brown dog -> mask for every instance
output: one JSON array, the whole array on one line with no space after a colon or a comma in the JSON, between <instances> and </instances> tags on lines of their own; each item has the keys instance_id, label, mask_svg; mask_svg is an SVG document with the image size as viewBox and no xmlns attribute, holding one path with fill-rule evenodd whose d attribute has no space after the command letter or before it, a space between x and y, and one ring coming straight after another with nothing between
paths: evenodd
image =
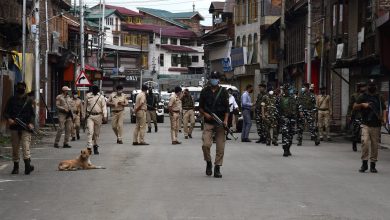
<instances>
[{"instance_id":1,"label":"brown dog","mask_svg":"<svg viewBox=\"0 0 390 220\"><path fill-rule=\"evenodd\" d=\"M81 150L81 153L79 157L75 159L71 160L65 160L60 162L58 167L59 171L74 171L80 169L105 169L104 167L100 166L96 166L91 164L90 160L91 150L87 148L88 149L85 149Z\"/></svg>"}]
</instances>

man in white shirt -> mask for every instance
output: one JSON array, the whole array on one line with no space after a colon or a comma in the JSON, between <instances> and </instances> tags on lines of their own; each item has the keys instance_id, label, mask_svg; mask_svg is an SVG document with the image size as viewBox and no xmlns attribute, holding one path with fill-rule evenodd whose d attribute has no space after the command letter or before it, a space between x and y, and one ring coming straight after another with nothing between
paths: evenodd
<instances>
[{"instance_id":1,"label":"man in white shirt","mask_svg":"<svg viewBox=\"0 0 390 220\"><path fill-rule=\"evenodd\" d=\"M229 114L228 123L228 127L231 128L233 124L233 120L234 114L237 110L238 112L238 104L236 102L235 98L232 94L233 89L232 91L231 87L229 90L228 88L229 98ZM231 140L228 136L228 132L226 135L226 140Z\"/></svg>"}]
</instances>

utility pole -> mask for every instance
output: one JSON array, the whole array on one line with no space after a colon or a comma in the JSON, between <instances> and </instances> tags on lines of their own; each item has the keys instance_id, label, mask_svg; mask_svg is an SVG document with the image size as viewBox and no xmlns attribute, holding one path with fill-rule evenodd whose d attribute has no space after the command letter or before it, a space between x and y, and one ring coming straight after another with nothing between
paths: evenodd
<instances>
[{"instance_id":1,"label":"utility pole","mask_svg":"<svg viewBox=\"0 0 390 220\"><path fill-rule=\"evenodd\" d=\"M102 27L101 34L101 45L99 46L101 46L100 50L101 48L100 57L101 55L100 59L102 60L104 55L104 49L105 33L105 0L101 1L103 2L102 7L102 20L101 25L102 23L101 29Z\"/></svg>"},{"instance_id":2,"label":"utility pole","mask_svg":"<svg viewBox=\"0 0 390 220\"><path fill-rule=\"evenodd\" d=\"M45 14L46 38L46 42L45 59L45 74L44 87L45 103L47 103L48 99L48 62L49 44L49 27L48 8L48 0L45 0ZM46 117L47 115L47 110L45 115Z\"/></svg>"},{"instance_id":3,"label":"utility pole","mask_svg":"<svg viewBox=\"0 0 390 220\"><path fill-rule=\"evenodd\" d=\"M142 89L143 73L143 52L142 54L143 46L143 39L141 34L141 39L140 43L141 41L140 54L141 54L140 59L140 90Z\"/></svg>"},{"instance_id":4,"label":"utility pole","mask_svg":"<svg viewBox=\"0 0 390 220\"><path fill-rule=\"evenodd\" d=\"M23 0L23 5L22 26L23 24L22 31L22 80L24 81L25 76L26 62L26 0Z\"/></svg>"},{"instance_id":5,"label":"utility pole","mask_svg":"<svg viewBox=\"0 0 390 220\"><path fill-rule=\"evenodd\" d=\"M322 27L321 48L321 57L320 74L320 86L323 87L324 85L324 53L325 36L325 16L323 16L322 21Z\"/></svg>"},{"instance_id":6,"label":"utility pole","mask_svg":"<svg viewBox=\"0 0 390 220\"><path fill-rule=\"evenodd\" d=\"M39 39L40 35L39 26L40 20L39 22L40 14L40 0L35 0L34 8L35 28L35 34L34 38L35 46L34 50L35 64L35 74L34 72L35 78L35 105L36 103L35 110L35 115L36 113L35 122L35 127L39 127L39 121L40 95L40 49L40 44Z\"/></svg>"},{"instance_id":7,"label":"utility pole","mask_svg":"<svg viewBox=\"0 0 390 220\"><path fill-rule=\"evenodd\" d=\"M84 7L83 0L80 0L80 20L80 64L81 66L80 71L84 71L85 69L85 65L84 48Z\"/></svg>"},{"instance_id":8,"label":"utility pole","mask_svg":"<svg viewBox=\"0 0 390 220\"><path fill-rule=\"evenodd\" d=\"M281 3L281 11L280 30L280 37L279 44L280 42L279 51L280 51L279 56L278 76L278 81L280 86L283 82L284 68L285 50L285 8L285 0L282 0Z\"/></svg>"},{"instance_id":9,"label":"utility pole","mask_svg":"<svg viewBox=\"0 0 390 220\"><path fill-rule=\"evenodd\" d=\"M311 67L311 32L312 14L312 0L308 0L308 13L307 30L307 68L307 82L310 83L311 83L311 77L312 79L311 72L312 74Z\"/></svg>"}]
</instances>

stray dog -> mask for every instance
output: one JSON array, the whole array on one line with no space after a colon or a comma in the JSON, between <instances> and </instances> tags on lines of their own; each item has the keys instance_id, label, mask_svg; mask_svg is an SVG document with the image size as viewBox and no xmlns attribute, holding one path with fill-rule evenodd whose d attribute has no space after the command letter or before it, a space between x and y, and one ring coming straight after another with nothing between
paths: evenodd
<instances>
[{"instance_id":1,"label":"stray dog","mask_svg":"<svg viewBox=\"0 0 390 220\"><path fill-rule=\"evenodd\" d=\"M81 150L81 153L79 157L75 159L71 160L65 160L60 162L58 166L58 170L61 171L75 171L79 169L105 169L105 168L101 166L97 166L93 165L90 161L91 150L87 148L88 149L85 149Z\"/></svg>"}]
</instances>

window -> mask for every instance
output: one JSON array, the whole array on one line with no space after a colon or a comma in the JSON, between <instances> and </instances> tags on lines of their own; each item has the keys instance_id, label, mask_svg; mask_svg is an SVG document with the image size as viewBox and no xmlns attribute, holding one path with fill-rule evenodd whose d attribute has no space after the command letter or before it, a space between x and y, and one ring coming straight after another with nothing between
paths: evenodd
<instances>
[{"instance_id":1,"label":"window","mask_svg":"<svg viewBox=\"0 0 390 220\"><path fill-rule=\"evenodd\" d=\"M243 0L241 7L242 12L241 17L241 22L242 24L246 24L247 16L247 4L246 0Z\"/></svg>"},{"instance_id":2,"label":"window","mask_svg":"<svg viewBox=\"0 0 390 220\"><path fill-rule=\"evenodd\" d=\"M135 21L134 23L139 24L141 24L141 18L137 17L136 16Z\"/></svg>"},{"instance_id":3,"label":"window","mask_svg":"<svg viewBox=\"0 0 390 220\"><path fill-rule=\"evenodd\" d=\"M159 58L160 66L163 67L164 65L164 54L160 54Z\"/></svg>"},{"instance_id":4,"label":"window","mask_svg":"<svg viewBox=\"0 0 390 220\"><path fill-rule=\"evenodd\" d=\"M206 57L202 56L202 60L206 59L204 58Z\"/></svg>"},{"instance_id":5,"label":"window","mask_svg":"<svg viewBox=\"0 0 390 220\"><path fill-rule=\"evenodd\" d=\"M170 42L172 46L173 45L177 45L177 38L171 38L170 40L172 41Z\"/></svg>"},{"instance_id":6,"label":"window","mask_svg":"<svg viewBox=\"0 0 390 220\"><path fill-rule=\"evenodd\" d=\"M161 44L167 44L168 42L168 38L166 37L162 37L161 40Z\"/></svg>"},{"instance_id":7,"label":"window","mask_svg":"<svg viewBox=\"0 0 390 220\"><path fill-rule=\"evenodd\" d=\"M172 54L171 57L171 66L176 67L178 66L179 62L179 58L177 54Z\"/></svg>"},{"instance_id":8,"label":"window","mask_svg":"<svg viewBox=\"0 0 390 220\"><path fill-rule=\"evenodd\" d=\"M241 47L241 41L239 35L237 38L235 47L238 47L236 48Z\"/></svg>"},{"instance_id":9,"label":"window","mask_svg":"<svg viewBox=\"0 0 390 220\"><path fill-rule=\"evenodd\" d=\"M132 22L133 24L133 18L131 17L127 17L127 23L131 24Z\"/></svg>"},{"instance_id":10,"label":"window","mask_svg":"<svg viewBox=\"0 0 390 220\"><path fill-rule=\"evenodd\" d=\"M124 44L128 44L127 45L131 44L131 35L125 35L124 42Z\"/></svg>"},{"instance_id":11,"label":"window","mask_svg":"<svg viewBox=\"0 0 390 220\"><path fill-rule=\"evenodd\" d=\"M278 62L277 56L278 46L278 42L274 40L269 40L269 49L268 47L269 51L267 52L269 52L268 56L269 56L268 58L269 64L277 64Z\"/></svg>"},{"instance_id":12,"label":"window","mask_svg":"<svg viewBox=\"0 0 390 220\"><path fill-rule=\"evenodd\" d=\"M113 26L114 20L113 18L106 18L106 25Z\"/></svg>"},{"instance_id":13,"label":"window","mask_svg":"<svg viewBox=\"0 0 390 220\"><path fill-rule=\"evenodd\" d=\"M254 59L257 63L258 46L258 38L257 33L254 34L253 47L253 61Z\"/></svg>"},{"instance_id":14,"label":"window","mask_svg":"<svg viewBox=\"0 0 390 220\"><path fill-rule=\"evenodd\" d=\"M246 36L243 36L242 39L242 47L246 47L247 46L246 41Z\"/></svg>"},{"instance_id":15,"label":"window","mask_svg":"<svg viewBox=\"0 0 390 220\"><path fill-rule=\"evenodd\" d=\"M92 39L93 40L93 44L98 44L98 39L95 35Z\"/></svg>"},{"instance_id":16,"label":"window","mask_svg":"<svg viewBox=\"0 0 390 220\"><path fill-rule=\"evenodd\" d=\"M113 39L113 44L119 46L119 37L118 36L114 36Z\"/></svg>"},{"instance_id":17,"label":"window","mask_svg":"<svg viewBox=\"0 0 390 220\"><path fill-rule=\"evenodd\" d=\"M116 21L115 26L115 30L118 31L119 31L119 28L120 22L118 18L115 18L115 23Z\"/></svg>"},{"instance_id":18,"label":"window","mask_svg":"<svg viewBox=\"0 0 390 220\"><path fill-rule=\"evenodd\" d=\"M234 7L234 21L236 25L240 25L241 23L242 12L241 9L241 2L242 1L238 0L236 1L236 5Z\"/></svg>"},{"instance_id":19,"label":"window","mask_svg":"<svg viewBox=\"0 0 390 220\"><path fill-rule=\"evenodd\" d=\"M131 37L131 43L129 44L133 45L137 45L138 42L136 41L138 41L137 36L137 35L132 34Z\"/></svg>"},{"instance_id":20,"label":"window","mask_svg":"<svg viewBox=\"0 0 390 220\"><path fill-rule=\"evenodd\" d=\"M187 46L194 46L194 41L186 39L181 39L180 41L180 45Z\"/></svg>"},{"instance_id":21,"label":"window","mask_svg":"<svg viewBox=\"0 0 390 220\"><path fill-rule=\"evenodd\" d=\"M191 57L187 55L182 55L180 58L181 67L186 67L191 66Z\"/></svg>"},{"instance_id":22,"label":"window","mask_svg":"<svg viewBox=\"0 0 390 220\"><path fill-rule=\"evenodd\" d=\"M194 63L198 63L199 61L199 56L192 56L191 61Z\"/></svg>"},{"instance_id":23,"label":"window","mask_svg":"<svg viewBox=\"0 0 390 220\"><path fill-rule=\"evenodd\" d=\"M249 0L249 18L250 22L255 22L257 21L258 11L258 0Z\"/></svg>"}]
</instances>

